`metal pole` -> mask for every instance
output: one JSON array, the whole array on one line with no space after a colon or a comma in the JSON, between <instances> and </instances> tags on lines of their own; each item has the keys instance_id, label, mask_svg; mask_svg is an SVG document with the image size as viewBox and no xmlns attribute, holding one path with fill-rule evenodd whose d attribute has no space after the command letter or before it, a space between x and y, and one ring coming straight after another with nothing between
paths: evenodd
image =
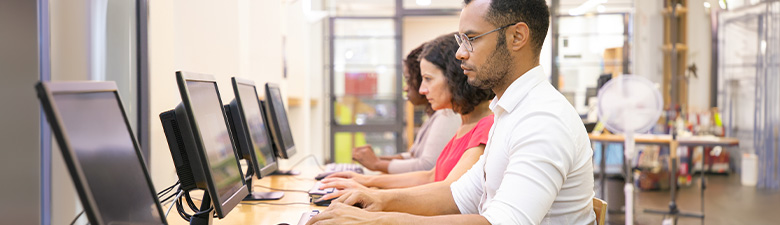
<instances>
[{"instance_id":1,"label":"metal pole","mask_svg":"<svg viewBox=\"0 0 780 225\"><path fill-rule=\"evenodd\" d=\"M40 161L41 165L40 178L40 209L40 223L46 225L51 224L52 209L51 206L52 199L51 192L52 185L51 174L52 162L51 129L45 117L42 107L39 111L40 117L39 121L40 131ZM38 43L39 77L40 81L51 81L51 70L50 45L51 41L50 28L49 0L38 0L37 5Z\"/></svg>"}]
</instances>

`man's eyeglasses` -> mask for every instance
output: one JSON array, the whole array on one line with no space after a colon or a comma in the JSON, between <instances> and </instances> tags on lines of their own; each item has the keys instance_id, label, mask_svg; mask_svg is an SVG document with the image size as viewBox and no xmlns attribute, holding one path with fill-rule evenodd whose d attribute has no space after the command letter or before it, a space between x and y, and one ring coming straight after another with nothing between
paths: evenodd
<instances>
[{"instance_id":1,"label":"man's eyeglasses","mask_svg":"<svg viewBox=\"0 0 780 225\"><path fill-rule=\"evenodd\" d=\"M477 39L481 37L491 33L508 27L517 24L515 23L511 24L509 24L495 29L482 34L474 37L469 38L469 37L462 33L460 33L454 34L456 40L459 46L465 46L466 48L469 52L473 52L473 49L472 42Z\"/></svg>"}]
</instances>

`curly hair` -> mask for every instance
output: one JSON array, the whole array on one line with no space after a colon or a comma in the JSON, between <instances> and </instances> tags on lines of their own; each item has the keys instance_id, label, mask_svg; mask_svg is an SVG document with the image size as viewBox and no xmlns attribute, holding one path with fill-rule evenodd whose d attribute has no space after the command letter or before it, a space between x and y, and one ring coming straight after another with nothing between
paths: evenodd
<instances>
[{"instance_id":1,"label":"curly hair","mask_svg":"<svg viewBox=\"0 0 780 225\"><path fill-rule=\"evenodd\" d=\"M409 75L409 79L407 83L410 89L415 90L419 90L420 85L422 81L420 66L420 54L422 51L425 44L422 44L416 48L410 51L410 52L407 56L403 61Z\"/></svg>"},{"instance_id":2,"label":"curly hair","mask_svg":"<svg viewBox=\"0 0 780 225\"><path fill-rule=\"evenodd\" d=\"M431 114L435 112L426 98L419 94L419 90L422 80L420 65L420 55L425 45L425 42L419 46L411 51L403 61L406 71L409 76L408 80L405 81L409 89L409 91L416 92L418 96L421 96L416 100L425 105L425 110L426 114ZM411 100L411 96L409 99Z\"/></svg>"},{"instance_id":3,"label":"curly hair","mask_svg":"<svg viewBox=\"0 0 780 225\"><path fill-rule=\"evenodd\" d=\"M468 77L463 73L463 69L460 66L460 62L455 56L459 46L453 37L455 33L450 33L440 36L426 44L423 49L420 58L429 61L440 69L443 73L452 96L451 102L454 111L463 115L471 113L478 104L491 99L496 95L489 89L481 89L471 85L467 81Z\"/></svg>"},{"instance_id":4,"label":"curly hair","mask_svg":"<svg viewBox=\"0 0 780 225\"><path fill-rule=\"evenodd\" d=\"M530 30L531 42L535 49L537 56L541 50L543 43L547 33L550 22L550 12L545 0L491 0L488 11L485 16L486 21L497 27L520 22L525 22L528 26ZM464 0L465 5L469 4L474 0ZM506 30L504 28L501 32L505 34Z\"/></svg>"}]
</instances>

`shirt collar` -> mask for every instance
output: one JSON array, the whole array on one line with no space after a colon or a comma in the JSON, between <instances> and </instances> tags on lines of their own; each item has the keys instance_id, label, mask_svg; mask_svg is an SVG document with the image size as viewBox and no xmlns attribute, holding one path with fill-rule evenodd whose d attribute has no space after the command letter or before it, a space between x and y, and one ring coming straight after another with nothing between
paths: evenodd
<instances>
[{"instance_id":1,"label":"shirt collar","mask_svg":"<svg viewBox=\"0 0 780 225\"><path fill-rule=\"evenodd\" d=\"M514 81L512 83L505 91L501 99L496 96L491 103L489 107L495 114L499 113L498 109L511 113L516 107L534 87L546 79L543 69L540 65L533 68L525 73Z\"/></svg>"}]
</instances>

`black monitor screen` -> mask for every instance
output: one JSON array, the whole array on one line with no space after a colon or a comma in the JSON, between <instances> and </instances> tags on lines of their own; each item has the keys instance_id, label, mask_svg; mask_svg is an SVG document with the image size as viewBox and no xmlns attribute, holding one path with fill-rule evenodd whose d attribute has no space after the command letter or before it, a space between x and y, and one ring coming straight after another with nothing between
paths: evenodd
<instances>
[{"instance_id":1,"label":"black monitor screen","mask_svg":"<svg viewBox=\"0 0 780 225\"><path fill-rule=\"evenodd\" d=\"M105 224L161 224L162 219L160 214L161 210L156 200L154 190L150 190L149 184L145 175L134 145L132 136L126 123L115 92L89 92L87 93L66 93L54 94L54 102L62 120L65 132L74 154L93 196L96 206L100 213L99 217Z\"/></svg>"},{"instance_id":2,"label":"black monitor screen","mask_svg":"<svg viewBox=\"0 0 780 225\"><path fill-rule=\"evenodd\" d=\"M293 138L288 121L287 115L284 107L282 97L280 91L277 87L269 87L268 90L271 99L269 99L273 105L273 112L276 116L277 119L276 122L280 130L280 135L284 144L283 149L288 149L294 146Z\"/></svg>"},{"instance_id":3,"label":"black monitor screen","mask_svg":"<svg viewBox=\"0 0 780 225\"><path fill-rule=\"evenodd\" d=\"M211 82L204 82L187 80L186 84L190 94L192 112L201 137L205 155L208 159L209 166L219 198L222 204L226 201L244 185L238 162L235 157L230 134L227 127L222 110L222 106L217 93L216 84Z\"/></svg>"},{"instance_id":4,"label":"black monitor screen","mask_svg":"<svg viewBox=\"0 0 780 225\"><path fill-rule=\"evenodd\" d=\"M238 84L237 86L239 94L240 94L243 107L243 114L247 124L249 133L252 143L257 162L260 169L275 162L275 158L272 146L269 137L266 126L263 121L262 110L260 107L255 87L250 85Z\"/></svg>"}]
</instances>

